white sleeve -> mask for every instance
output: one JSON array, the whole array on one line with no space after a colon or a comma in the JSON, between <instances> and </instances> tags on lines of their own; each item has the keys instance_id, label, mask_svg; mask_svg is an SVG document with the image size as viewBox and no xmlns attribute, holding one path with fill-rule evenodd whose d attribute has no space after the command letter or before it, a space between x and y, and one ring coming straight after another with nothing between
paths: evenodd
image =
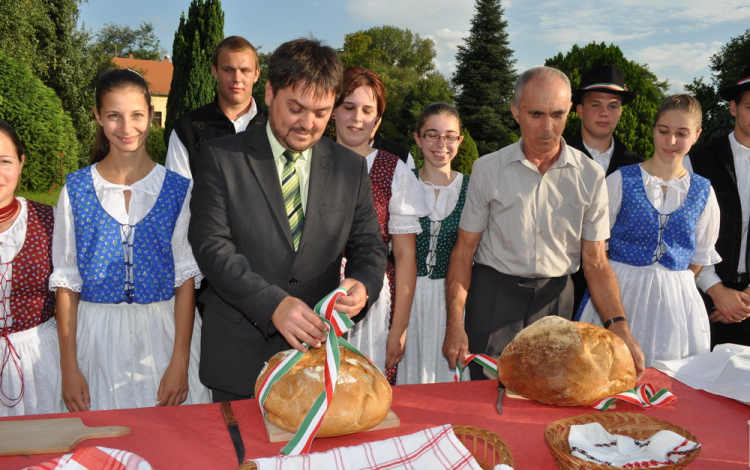
<instances>
[{"instance_id":1,"label":"white sleeve","mask_svg":"<svg viewBox=\"0 0 750 470\"><path fill-rule=\"evenodd\" d=\"M715 249L715 244L718 238L720 223L720 211L713 187L710 187L710 191L708 199L704 208L699 217L695 227L695 252L691 261L692 265L708 266L716 264L721 261L721 258Z\"/></svg>"},{"instance_id":2,"label":"white sleeve","mask_svg":"<svg viewBox=\"0 0 750 470\"><path fill-rule=\"evenodd\" d=\"M193 183L191 182L186 196L172 236L172 247L174 263L175 277L175 287L179 287L188 279L195 278L195 288L198 288L203 277L200 271L187 238L187 234L190 220L190 202Z\"/></svg>"},{"instance_id":3,"label":"white sleeve","mask_svg":"<svg viewBox=\"0 0 750 470\"><path fill-rule=\"evenodd\" d=\"M622 173L618 170L610 174L606 179L607 191L609 199L609 208L610 230L611 230L616 222L617 216L621 207L622 197Z\"/></svg>"},{"instance_id":4,"label":"white sleeve","mask_svg":"<svg viewBox=\"0 0 750 470\"><path fill-rule=\"evenodd\" d=\"M721 283L721 279L719 277L715 272L715 269L713 265L708 265L710 266L706 266L701 270L696 278L696 285L701 291L706 292L708 289L716 284Z\"/></svg>"},{"instance_id":5,"label":"white sleeve","mask_svg":"<svg viewBox=\"0 0 750 470\"><path fill-rule=\"evenodd\" d=\"M192 176L189 164L189 156L186 148L179 138L174 130L171 131L165 164L166 168L192 180Z\"/></svg>"},{"instance_id":6,"label":"white sleeve","mask_svg":"<svg viewBox=\"0 0 750 470\"><path fill-rule=\"evenodd\" d=\"M399 159L394 172L392 184L392 192L389 207L390 218L389 225L389 233L394 234L421 233L422 229L418 218L427 216L430 211L419 183L411 170Z\"/></svg>"},{"instance_id":7,"label":"white sleeve","mask_svg":"<svg viewBox=\"0 0 750 470\"><path fill-rule=\"evenodd\" d=\"M411 153L408 153L406 164L409 169L413 169L416 168L415 165L413 157Z\"/></svg>"},{"instance_id":8,"label":"white sleeve","mask_svg":"<svg viewBox=\"0 0 750 470\"><path fill-rule=\"evenodd\" d=\"M63 186L55 211L52 247L53 272L49 278L49 289L55 292L57 287L64 287L76 292L81 292L82 282L78 269L74 220L71 206L66 186Z\"/></svg>"}]
</instances>

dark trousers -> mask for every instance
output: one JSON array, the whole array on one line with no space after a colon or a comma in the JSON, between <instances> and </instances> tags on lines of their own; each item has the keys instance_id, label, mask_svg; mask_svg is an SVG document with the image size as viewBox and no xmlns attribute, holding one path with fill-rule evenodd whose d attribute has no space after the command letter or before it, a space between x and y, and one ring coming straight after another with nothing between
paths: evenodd
<instances>
[{"instance_id":1,"label":"dark trousers","mask_svg":"<svg viewBox=\"0 0 750 470\"><path fill-rule=\"evenodd\" d=\"M254 395L244 396L234 394L216 389L211 389L212 395L212 399L214 403L218 403L224 401L235 401L240 400L249 399L254 397Z\"/></svg>"},{"instance_id":2,"label":"dark trousers","mask_svg":"<svg viewBox=\"0 0 750 470\"><path fill-rule=\"evenodd\" d=\"M711 323L711 346L712 350L717 344L731 343L750 346L750 317L741 322L727 324L719 322ZM745 289L748 285L747 281L733 283L722 283L727 287L741 291ZM707 312L710 314L715 308L712 299L708 295L701 292L703 298L706 305Z\"/></svg>"},{"instance_id":3,"label":"dark trousers","mask_svg":"<svg viewBox=\"0 0 750 470\"><path fill-rule=\"evenodd\" d=\"M542 279L513 276L501 273L488 266L475 263L472 270L472 280L466 303L465 327L468 338L470 353L482 353L497 358L520 331L532 323L546 316L557 315L568 319L573 303L573 286L569 276ZM485 378L482 367L473 363L470 366L472 380L480 380Z\"/></svg>"}]
</instances>

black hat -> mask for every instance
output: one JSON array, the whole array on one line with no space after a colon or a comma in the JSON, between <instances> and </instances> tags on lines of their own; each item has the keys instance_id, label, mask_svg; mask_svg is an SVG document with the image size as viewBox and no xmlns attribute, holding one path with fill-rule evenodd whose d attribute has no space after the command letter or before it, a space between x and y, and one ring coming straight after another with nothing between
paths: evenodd
<instances>
[{"instance_id":1,"label":"black hat","mask_svg":"<svg viewBox=\"0 0 750 470\"><path fill-rule=\"evenodd\" d=\"M719 95L726 101L730 101L734 99L742 92L750 89L750 66L748 66L740 73L739 78L736 84L728 87L723 88L719 91Z\"/></svg>"},{"instance_id":2,"label":"black hat","mask_svg":"<svg viewBox=\"0 0 750 470\"><path fill-rule=\"evenodd\" d=\"M590 91L596 91L618 95L622 97L622 105L626 104L635 99L637 93L629 91L625 84L621 70L616 66L610 65L606 65L593 68L584 74L581 80L580 88L573 91L572 95L573 107L578 105L583 94Z\"/></svg>"}]
</instances>

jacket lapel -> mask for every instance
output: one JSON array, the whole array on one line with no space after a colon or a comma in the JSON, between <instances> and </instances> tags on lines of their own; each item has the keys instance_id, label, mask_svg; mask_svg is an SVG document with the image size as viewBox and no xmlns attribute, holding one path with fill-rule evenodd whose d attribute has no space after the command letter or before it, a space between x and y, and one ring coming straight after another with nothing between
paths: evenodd
<instances>
[{"instance_id":1,"label":"jacket lapel","mask_svg":"<svg viewBox=\"0 0 750 470\"><path fill-rule=\"evenodd\" d=\"M277 169L264 125L259 132L248 133L249 139L248 145L249 151L245 155L248 165L255 176L259 187L261 188L274 216L282 230L289 244L294 245L282 193Z\"/></svg>"},{"instance_id":2,"label":"jacket lapel","mask_svg":"<svg viewBox=\"0 0 750 470\"><path fill-rule=\"evenodd\" d=\"M325 201L326 191L330 177L333 165L333 161L330 148L331 142L324 139L314 146L311 157L310 168L310 179L308 187L307 207L305 213L305 220L299 247L298 251L302 250L311 233L315 233L317 224L326 223L324 220L320 220L318 215L320 207Z\"/></svg>"}]
</instances>

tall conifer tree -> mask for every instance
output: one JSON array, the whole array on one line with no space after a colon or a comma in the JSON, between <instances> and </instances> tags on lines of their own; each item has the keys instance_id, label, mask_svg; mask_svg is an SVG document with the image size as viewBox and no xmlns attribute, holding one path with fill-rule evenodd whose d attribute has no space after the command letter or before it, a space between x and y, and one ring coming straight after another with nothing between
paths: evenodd
<instances>
[{"instance_id":1,"label":"tall conifer tree","mask_svg":"<svg viewBox=\"0 0 750 470\"><path fill-rule=\"evenodd\" d=\"M453 83L457 90L455 102L465 126L470 132L475 141L480 155L495 151L515 139L509 135L515 127L515 123L510 112L510 105L517 76L514 67L513 50L509 47L508 36L506 32L507 22L503 18L504 11L499 0L477 0L475 6L476 12L471 22L472 26L464 45L460 45L456 56L457 64L453 79Z\"/></svg>"},{"instance_id":2,"label":"tall conifer tree","mask_svg":"<svg viewBox=\"0 0 750 470\"><path fill-rule=\"evenodd\" d=\"M184 12L181 16L179 25L175 35L172 58L174 69L168 101L164 135L167 142L171 133L173 122L186 113L210 102L215 98L216 86L210 69L213 50L224 37L224 13L219 0L192 0L186 18Z\"/></svg>"}]
</instances>

